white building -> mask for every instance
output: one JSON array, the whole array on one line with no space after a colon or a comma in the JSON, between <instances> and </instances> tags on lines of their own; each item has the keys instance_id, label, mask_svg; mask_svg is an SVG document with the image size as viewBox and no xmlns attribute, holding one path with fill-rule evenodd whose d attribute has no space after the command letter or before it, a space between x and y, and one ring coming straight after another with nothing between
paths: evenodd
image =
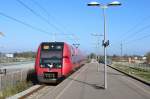
<instances>
[{"instance_id":1,"label":"white building","mask_svg":"<svg viewBox=\"0 0 150 99\"><path fill-rule=\"evenodd\" d=\"M9 58L13 58L14 56L15 55L11 53L8 53L4 55Z\"/></svg>"}]
</instances>

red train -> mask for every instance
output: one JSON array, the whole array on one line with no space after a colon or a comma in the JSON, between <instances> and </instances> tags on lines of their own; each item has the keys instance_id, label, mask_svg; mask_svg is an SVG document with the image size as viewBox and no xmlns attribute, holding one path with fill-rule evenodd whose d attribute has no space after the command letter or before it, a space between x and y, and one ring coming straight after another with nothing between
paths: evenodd
<instances>
[{"instance_id":1,"label":"red train","mask_svg":"<svg viewBox=\"0 0 150 99\"><path fill-rule=\"evenodd\" d=\"M77 68L83 64L83 62L85 59L84 55L76 48L75 48L64 42L45 42L41 43L38 49L38 50L35 63L35 69L38 81L40 82L47 83L56 83L57 81L58 80L69 75L73 70Z\"/></svg>"}]
</instances>

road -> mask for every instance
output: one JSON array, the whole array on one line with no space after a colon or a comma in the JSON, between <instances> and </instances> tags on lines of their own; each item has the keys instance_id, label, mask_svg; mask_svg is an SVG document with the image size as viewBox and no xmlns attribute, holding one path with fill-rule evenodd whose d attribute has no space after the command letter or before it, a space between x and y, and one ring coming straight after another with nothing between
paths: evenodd
<instances>
[{"instance_id":1,"label":"road","mask_svg":"<svg viewBox=\"0 0 150 99\"><path fill-rule=\"evenodd\" d=\"M17 71L26 69L30 69L34 68L34 62L32 61L28 61L30 62L23 62L10 64L4 65L4 64L0 66L0 69L6 69L6 72L9 73Z\"/></svg>"},{"instance_id":2,"label":"road","mask_svg":"<svg viewBox=\"0 0 150 99\"><path fill-rule=\"evenodd\" d=\"M150 87L127 76L114 70L109 67L108 68L108 89L103 89L103 65L96 62L92 62L85 65L79 70L77 71L62 82L59 85L55 86L48 85L44 88L41 90L40 90L27 98L28 99L150 99ZM97 66L99 66L99 71L96 69L98 69Z\"/></svg>"}]
</instances>

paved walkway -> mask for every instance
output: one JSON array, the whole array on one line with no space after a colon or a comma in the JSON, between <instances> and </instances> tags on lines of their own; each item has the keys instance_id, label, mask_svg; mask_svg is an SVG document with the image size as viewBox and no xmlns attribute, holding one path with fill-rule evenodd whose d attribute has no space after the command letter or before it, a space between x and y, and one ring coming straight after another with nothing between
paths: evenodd
<instances>
[{"instance_id":1,"label":"paved walkway","mask_svg":"<svg viewBox=\"0 0 150 99\"><path fill-rule=\"evenodd\" d=\"M150 87L143 84L116 71L108 67L108 89L106 90L103 89L103 79L104 81L103 74L103 65L95 62L87 64L86 65L69 77L64 81L57 86L52 90L47 91L46 94L45 94L38 98L41 99L150 99ZM100 70L101 71L97 71L97 67L99 64Z\"/></svg>"}]
</instances>

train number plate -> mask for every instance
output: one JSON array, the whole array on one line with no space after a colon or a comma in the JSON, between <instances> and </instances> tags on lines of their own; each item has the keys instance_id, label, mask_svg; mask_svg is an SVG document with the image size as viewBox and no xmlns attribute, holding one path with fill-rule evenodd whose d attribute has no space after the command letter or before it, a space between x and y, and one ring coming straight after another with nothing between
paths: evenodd
<instances>
[{"instance_id":1,"label":"train number plate","mask_svg":"<svg viewBox=\"0 0 150 99\"><path fill-rule=\"evenodd\" d=\"M50 79L51 77L51 79L56 78L56 77L55 73L44 73L44 78Z\"/></svg>"}]
</instances>

